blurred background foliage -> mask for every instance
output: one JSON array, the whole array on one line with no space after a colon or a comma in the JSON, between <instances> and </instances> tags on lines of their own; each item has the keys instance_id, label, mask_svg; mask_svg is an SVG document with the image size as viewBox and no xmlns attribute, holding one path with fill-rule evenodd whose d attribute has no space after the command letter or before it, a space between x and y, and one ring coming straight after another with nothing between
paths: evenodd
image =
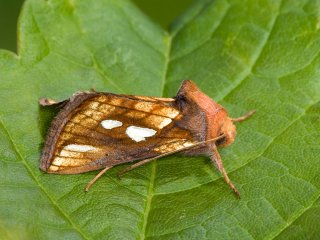
<instances>
[{"instance_id":1,"label":"blurred background foliage","mask_svg":"<svg viewBox=\"0 0 320 240\"><path fill-rule=\"evenodd\" d=\"M133 0L140 9L144 12L152 19L160 24L163 28L168 29L170 23L186 9L194 0ZM20 11L24 0L0 0L0 48L10 50L16 52L16 40L17 22Z\"/></svg>"}]
</instances>

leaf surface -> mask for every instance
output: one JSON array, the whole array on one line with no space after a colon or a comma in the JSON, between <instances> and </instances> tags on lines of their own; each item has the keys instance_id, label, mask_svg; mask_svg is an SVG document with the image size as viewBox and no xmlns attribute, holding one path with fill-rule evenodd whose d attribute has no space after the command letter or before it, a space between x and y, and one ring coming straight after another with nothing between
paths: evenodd
<instances>
[{"instance_id":1,"label":"leaf surface","mask_svg":"<svg viewBox=\"0 0 320 240\"><path fill-rule=\"evenodd\" d=\"M26 0L19 21L19 55L0 50L0 149L0 235L10 239L238 239L287 239L319 237L320 155L320 33L320 1L247 1L199 0L183 15L177 19L168 33L150 20L132 2L121 0L54 0L48 1ZM203 91L227 108L231 116L239 116L252 109L257 109L257 115L238 125L238 137L233 145L220 151L229 175L242 194L237 200L206 157L186 157L175 155L161 159L130 172L120 182L116 176L117 172L126 166L119 166L109 171L85 194L82 189L98 172L75 175L46 175L38 169L40 152L52 113L39 108L38 100L41 96L64 100L77 91L93 88L99 91L154 96L174 96L182 79L193 79Z\"/></svg>"}]
</instances>

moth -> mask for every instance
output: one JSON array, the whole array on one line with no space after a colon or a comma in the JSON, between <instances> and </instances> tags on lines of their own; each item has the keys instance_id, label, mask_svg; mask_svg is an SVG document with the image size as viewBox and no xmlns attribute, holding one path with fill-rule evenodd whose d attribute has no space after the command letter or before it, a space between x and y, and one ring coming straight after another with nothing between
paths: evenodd
<instances>
[{"instance_id":1,"label":"moth","mask_svg":"<svg viewBox=\"0 0 320 240\"><path fill-rule=\"evenodd\" d=\"M254 114L254 110L239 118L230 118L224 108L205 94L191 80L184 80L175 98L166 98L126 95L92 91L75 93L70 99L60 102L45 98L39 100L42 106L56 105L62 108L52 122L44 146L40 162L40 169L48 173L61 174L76 174L101 169L100 173L85 187L86 192L94 182L109 169L117 165L130 162L135 162L120 172L119 176L130 170L154 160L173 153L180 152L186 155L205 155L209 157L220 172L231 189L239 196L239 192L229 178L223 164L217 148L227 146L233 143L236 135L236 128L234 123L242 121Z\"/></svg>"}]
</instances>

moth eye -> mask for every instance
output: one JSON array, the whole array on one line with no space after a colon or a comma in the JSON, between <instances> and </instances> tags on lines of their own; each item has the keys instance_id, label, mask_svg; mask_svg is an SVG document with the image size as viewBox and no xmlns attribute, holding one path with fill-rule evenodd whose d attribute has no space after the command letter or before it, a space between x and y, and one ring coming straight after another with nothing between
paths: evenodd
<instances>
[{"instance_id":1,"label":"moth eye","mask_svg":"<svg viewBox=\"0 0 320 240\"><path fill-rule=\"evenodd\" d=\"M187 100L185 96L186 95L180 94L176 96L176 98L178 101L182 101L186 102Z\"/></svg>"},{"instance_id":2,"label":"moth eye","mask_svg":"<svg viewBox=\"0 0 320 240\"><path fill-rule=\"evenodd\" d=\"M226 139L226 136L224 136L224 137L218 140L217 140L216 144L217 142L217 145L221 145L225 143Z\"/></svg>"},{"instance_id":3,"label":"moth eye","mask_svg":"<svg viewBox=\"0 0 320 240\"><path fill-rule=\"evenodd\" d=\"M176 96L176 102L180 110L183 110L185 107L187 103L187 100L185 96L181 94L180 94Z\"/></svg>"},{"instance_id":4,"label":"moth eye","mask_svg":"<svg viewBox=\"0 0 320 240\"><path fill-rule=\"evenodd\" d=\"M123 124L122 122L115 120L103 120L101 123L102 127L106 129L111 129L122 126Z\"/></svg>"}]
</instances>

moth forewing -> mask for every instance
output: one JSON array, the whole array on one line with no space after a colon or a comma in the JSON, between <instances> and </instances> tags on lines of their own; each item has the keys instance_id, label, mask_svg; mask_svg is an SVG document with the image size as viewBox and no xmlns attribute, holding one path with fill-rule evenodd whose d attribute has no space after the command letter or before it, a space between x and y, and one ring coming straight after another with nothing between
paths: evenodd
<instances>
[{"instance_id":1,"label":"moth forewing","mask_svg":"<svg viewBox=\"0 0 320 240\"><path fill-rule=\"evenodd\" d=\"M217 150L215 146L226 146L233 142L236 132L232 119L228 117L227 113L224 108L215 102L197 88L193 82L185 80L175 98L165 98L125 95L99 92L84 92L75 94L69 100L63 101L63 107L53 121L47 137L40 161L40 168L45 172L60 174L75 174L104 168L88 185L86 189L111 167L124 163L142 160L131 167L138 166L157 158L181 151L186 154L209 155L227 182L234 191L238 192L228 177ZM58 104L54 101L42 99L39 104L47 105ZM234 121L242 121L250 115L234 119Z\"/></svg>"},{"instance_id":2,"label":"moth forewing","mask_svg":"<svg viewBox=\"0 0 320 240\"><path fill-rule=\"evenodd\" d=\"M159 154L159 146L167 146L172 148L175 138L185 137L191 139L191 135L186 131L182 129L175 129L173 121L178 118L180 111L173 106L172 101L164 101L157 99L130 96L96 92L94 93L79 93L72 98L61 111L54 120L50 129L42 156L41 161L41 169L48 172L62 174L86 172L104 167L110 166L154 156ZM70 150L70 145L78 147ZM176 133L173 137L168 131ZM162 129L167 126L166 130Z\"/></svg>"}]
</instances>

